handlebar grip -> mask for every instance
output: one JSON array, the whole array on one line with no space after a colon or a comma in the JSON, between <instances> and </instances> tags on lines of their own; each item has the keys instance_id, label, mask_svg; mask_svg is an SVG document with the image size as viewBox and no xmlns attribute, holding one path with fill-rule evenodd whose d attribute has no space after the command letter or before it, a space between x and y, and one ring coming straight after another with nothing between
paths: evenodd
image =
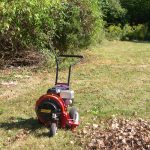
<instances>
[{"instance_id":1,"label":"handlebar grip","mask_svg":"<svg viewBox=\"0 0 150 150\"><path fill-rule=\"evenodd\" d=\"M83 59L82 58L84 57L81 55L60 55L57 57L69 57L74 58L72 57L77 58Z\"/></svg>"}]
</instances>

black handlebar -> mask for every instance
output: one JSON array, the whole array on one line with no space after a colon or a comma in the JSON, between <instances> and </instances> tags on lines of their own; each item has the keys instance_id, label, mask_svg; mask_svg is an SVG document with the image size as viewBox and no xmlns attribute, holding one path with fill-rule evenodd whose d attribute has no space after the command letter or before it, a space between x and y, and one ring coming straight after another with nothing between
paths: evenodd
<instances>
[{"instance_id":1,"label":"black handlebar","mask_svg":"<svg viewBox=\"0 0 150 150\"><path fill-rule=\"evenodd\" d=\"M72 64L69 66L68 79L68 83L67 83L69 87L70 82L71 68L73 66L81 61L84 57L81 55L60 55L56 57L56 73L55 86L57 84L58 78L58 69L59 71L58 63L58 59L61 58L78 58L81 60L76 61Z\"/></svg>"},{"instance_id":2,"label":"black handlebar","mask_svg":"<svg viewBox=\"0 0 150 150\"><path fill-rule=\"evenodd\" d=\"M82 59L84 57L81 55L60 55L57 57L67 57L74 58L78 58Z\"/></svg>"}]
</instances>

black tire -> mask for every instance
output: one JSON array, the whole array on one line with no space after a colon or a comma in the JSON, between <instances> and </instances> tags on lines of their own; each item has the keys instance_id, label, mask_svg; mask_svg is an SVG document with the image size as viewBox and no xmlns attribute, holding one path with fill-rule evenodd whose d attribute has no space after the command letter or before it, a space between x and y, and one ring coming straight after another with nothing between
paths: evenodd
<instances>
[{"instance_id":1,"label":"black tire","mask_svg":"<svg viewBox=\"0 0 150 150\"><path fill-rule=\"evenodd\" d=\"M50 127L50 132L49 136L52 137L56 134L57 128L57 127L56 123L52 123Z\"/></svg>"},{"instance_id":2,"label":"black tire","mask_svg":"<svg viewBox=\"0 0 150 150\"><path fill-rule=\"evenodd\" d=\"M73 119L74 122L79 122L79 114L76 108L74 107L72 107L69 112L70 118Z\"/></svg>"}]
</instances>

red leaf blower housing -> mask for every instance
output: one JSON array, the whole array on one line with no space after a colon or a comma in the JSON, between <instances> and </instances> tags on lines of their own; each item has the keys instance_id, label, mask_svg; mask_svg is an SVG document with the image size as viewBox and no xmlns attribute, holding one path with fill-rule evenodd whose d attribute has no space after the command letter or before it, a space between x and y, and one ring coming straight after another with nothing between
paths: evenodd
<instances>
[{"instance_id":1,"label":"red leaf blower housing","mask_svg":"<svg viewBox=\"0 0 150 150\"><path fill-rule=\"evenodd\" d=\"M79 55L61 55L57 57L55 57L56 61L56 73L55 86L52 88L48 89L47 94L46 94L42 96L37 100L35 109L37 116L39 122L43 124L50 129L50 136L54 136L56 134L57 128L69 128L73 130L79 125L79 115L77 109L74 107L72 107L68 114L68 106L69 106L73 103L74 97L74 91L70 89L70 78L72 66L73 66L79 62L83 59L83 56ZM75 62L69 66L68 81L67 83L58 83L58 82L59 62L60 58L78 58L78 61Z\"/></svg>"}]
</instances>

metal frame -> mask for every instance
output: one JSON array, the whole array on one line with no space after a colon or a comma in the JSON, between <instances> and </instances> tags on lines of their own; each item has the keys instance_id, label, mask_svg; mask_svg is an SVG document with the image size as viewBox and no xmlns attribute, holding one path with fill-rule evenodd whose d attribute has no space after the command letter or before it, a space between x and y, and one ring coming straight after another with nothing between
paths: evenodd
<instances>
[{"instance_id":1,"label":"metal frame","mask_svg":"<svg viewBox=\"0 0 150 150\"><path fill-rule=\"evenodd\" d=\"M83 56L81 55L60 55L57 57L58 56L55 57L56 63L56 72L55 85L59 82L56 81L58 81L58 77L59 67L59 63L58 62L59 58L78 58L81 59L75 62L69 66L68 79L67 83L68 87L70 84L71 70L72 67L78 63L83 59Z\"/></svg>"}]
</instances>

